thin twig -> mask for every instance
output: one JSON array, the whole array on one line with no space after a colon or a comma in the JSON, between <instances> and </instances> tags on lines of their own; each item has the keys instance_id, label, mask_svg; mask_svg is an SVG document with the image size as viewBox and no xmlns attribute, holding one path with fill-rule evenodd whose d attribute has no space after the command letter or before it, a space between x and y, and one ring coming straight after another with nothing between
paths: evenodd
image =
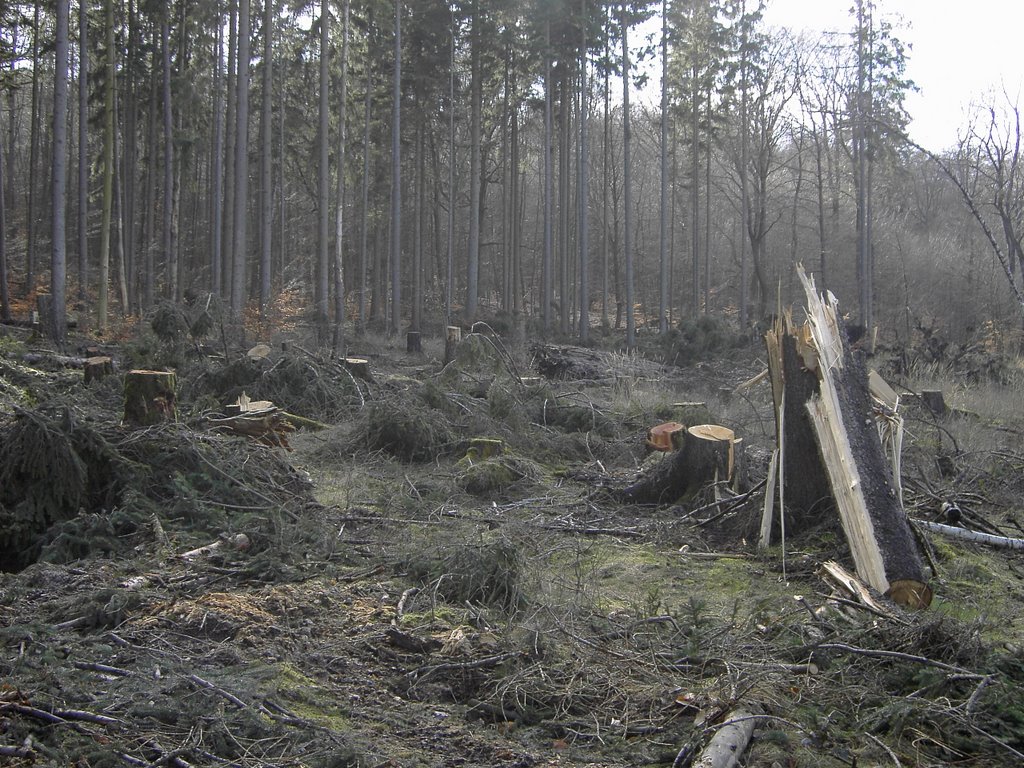
<instances>
[{"instance_id":1,"label":"thin twig","mask_svg":"<svg viewBox=\"0 0 1024 768\"><path fill-rule=\"evenodd\" d=\"M888 754L893 761L897 768L902 768L902 764L892 749L886 745L871 733L864 733L867 737Z\"/></svg>"}]
</instances>

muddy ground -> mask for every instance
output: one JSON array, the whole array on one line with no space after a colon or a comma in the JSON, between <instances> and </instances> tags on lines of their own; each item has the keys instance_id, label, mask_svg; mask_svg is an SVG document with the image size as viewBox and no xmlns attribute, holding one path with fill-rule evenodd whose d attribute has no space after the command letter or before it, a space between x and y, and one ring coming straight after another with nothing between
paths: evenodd
<instances>
[{"instance_id":1,"label":"muddy ground","mask_svg":"<svg viewBox=\"0 0 1024 768\"><path fill-rule=\"evenodd\" d=\"M774 431L768 385L748 382L763 369L756 343L680 355L653 345L641 355L557 347L563 357L592 364L581 379L540 377L544 351L511 348L491 333L472 334L446 368L440 341L414 356L387 339L354 339L351 352L370 360L371 381L296 339L255 355L149 339L103 348L117 361L116 375L90 385L25 330L3 329L0 346L0 764L19 766L689 766L727 721L750 717L757 727L740 764L751 766L1004 766L1024 762L1024 555L924 534L936 597L929 610L909 614L881 600L881 612L836 594L820 570L831 559L852 568L840 528L831 515L761 554L754 545ZM1021 537L1024 375L1013 357L995 381L879 356L874 362L905 396L904 488L912 516L940 521L954 503L962 526ZM747 477L738 495L701 495L659 507L623 505L614 494L659 459L643 446L647 428L669 419L727 425L745 440ZM178 422L139 430L120 425L122 376L130 366L157 366L163 356L178 370ZM328 426L281 435L291 450L216 430L216 418L242 392ZM912 394L944 384L953 413L936 418Z\"/></svg>"}]
</instances>

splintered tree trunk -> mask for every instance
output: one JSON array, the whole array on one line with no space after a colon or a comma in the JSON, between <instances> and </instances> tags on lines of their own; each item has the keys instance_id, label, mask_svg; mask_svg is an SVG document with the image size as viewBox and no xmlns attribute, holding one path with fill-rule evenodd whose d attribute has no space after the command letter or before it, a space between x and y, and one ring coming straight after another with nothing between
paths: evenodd
<instances>
[{"instance_id":1,"label":"splintered tree trunk","mask_svg":"<svg viewBox=\"0 0 1024 768\"><path fill-rule=\"evenodd\" d=\"M173 372L134 370L126 374L124 388L124 423L134 426L145 427L168 421L173 421L176 415L176 376Z\"/></svg>"},{"instance_id":2,"label":"splintered tree trunk","mask_svg":"<svg viewBox=\"0 0 1024 768\"><path fill-rule=\"evenodd\" d=\"M736 446L738 442L733 431L723 426L707 424L690 427L684 432L680 449L664 459L636 482L623 490L620 495L623 501L642 504L653 503L671 503L681 498L691 497L703 488L716 482L727 482L732 480L736 466Z\"/></svg>"},{"instance_id":3,"label":"splintered tree trunk","mask_svg":"<svg viewBox=\"0 0 1024 768\"><path fill-rule=\"evenodd\" d=\"M858 575L880 592L907 606L926 607L932 598L918 546L900 502L900 495L876 427L868 377L861 355L850 348L832 294L824 301L802 269L798 271L807 296L809 324L794 329L790 320L768 335L769 356L784 474L783 483L788 529L806 527L832 506L838 511ZM823 497L822 478L827 479L831 504Z\"/></svg>"}]
</instances>

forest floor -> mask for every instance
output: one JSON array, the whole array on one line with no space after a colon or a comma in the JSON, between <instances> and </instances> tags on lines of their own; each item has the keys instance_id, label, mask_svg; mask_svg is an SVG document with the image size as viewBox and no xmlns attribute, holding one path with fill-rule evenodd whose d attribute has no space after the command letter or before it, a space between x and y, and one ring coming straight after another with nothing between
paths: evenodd
<instances>
[{"instance_id":1,"label":"forest floor","mask_svg":"<svg viewBox=\"0 0 1024 768\"><path fill-rule=\"evenodd\" d=\"M763 370L761 347L752 342L712 354L675 337L675 354L650 342L647 356L559 347L590 362L586 379L538 377L536 355L487 332L468 335L450 366L442 367L443 341L426 341L422 355L383 339L353 338L351 351L369 360L373 379L364 381L296 335L277 334L257 353L203 350L167 325L189 327L169 308L149 332L99 350L115 357L117 374L86 387L79 369L55 364L54 351L22 329L0 328L0 643L0 764L16 766L688 766L726 721L752 718L755 736L739 762L748 766L1001 766L1024 763L1024 553L922 535L930 553L935 598L929 610L908 614L880 598L880 611L835 594L820 570L829 560L852 567L840 527L831 515L760 554L755 545L774 424L768 383L741 386ZM905 398L904 490L911 517L938 520L944 501L961 509L961 526L1024 536L1024 372L1017 357L1002 355L997 370L966 370L953 358L897 366L881 355L874 363ZM658 459L644 448L647 428L669 419L726 425L745 440L749 494L716 499L704 495L659 508L622 505L613 494ZM288 434L288 451L216 431L213 416L243 392L330 427ZM121 425L123 371L162 363L178 369L178 422L137 430ZM954 411L941 419L930 414L912 393L941 386ZM501 440L501 452L488 458L473 438Z\"/></svg>"}]
</instances>

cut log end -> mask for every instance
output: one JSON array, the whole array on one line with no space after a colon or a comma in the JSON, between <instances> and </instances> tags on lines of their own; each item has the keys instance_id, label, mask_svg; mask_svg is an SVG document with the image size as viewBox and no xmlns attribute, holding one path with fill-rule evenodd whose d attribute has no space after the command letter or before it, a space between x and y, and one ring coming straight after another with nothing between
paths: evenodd
<instances>
[{"instance_id":1,"label":"cut log end","mask_svg":"<svg viewBox=\"0 0 1024 768\"><path fill-rule=\"evenodd\" d=\"M933 595L931 588L926 584L919 581L908 579L891 581L887 596L899 605L913 609L924 609L930 606Z\"/></svg>"}]
</instances>

